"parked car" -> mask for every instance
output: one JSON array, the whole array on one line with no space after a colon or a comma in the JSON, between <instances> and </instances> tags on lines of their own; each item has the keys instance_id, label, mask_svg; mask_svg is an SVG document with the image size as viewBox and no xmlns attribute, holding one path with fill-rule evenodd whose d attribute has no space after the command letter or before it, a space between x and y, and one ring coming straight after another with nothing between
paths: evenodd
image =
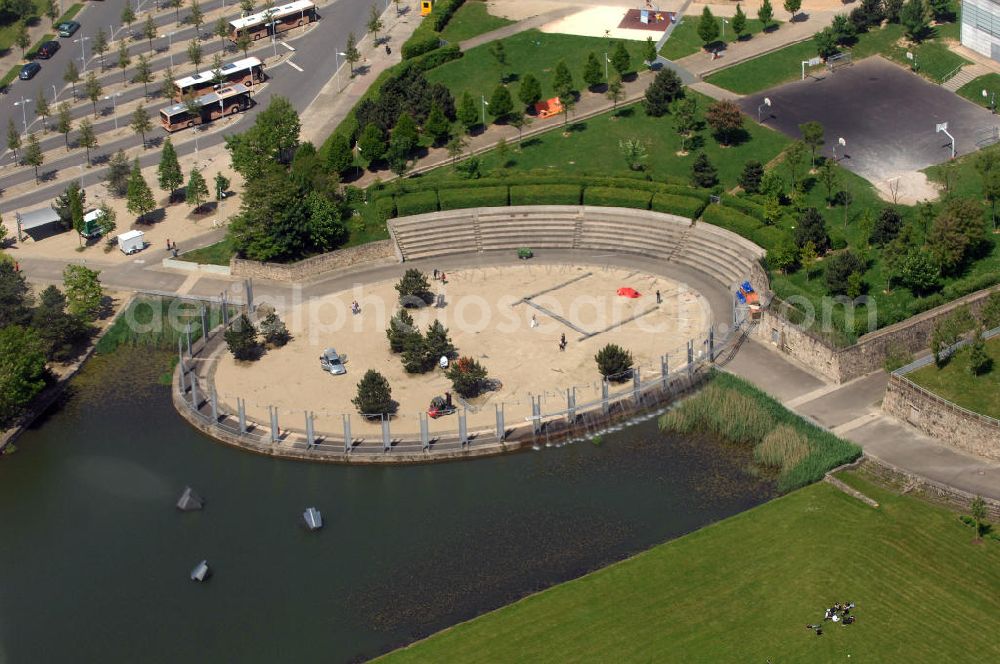
<instances>
[{"instance_id":1,"label":"parked car","mask_svg":"<svg viewBox=\"0 0 1000 664\"><path fill-rule=\"evenodd\" d=\"M28 63L22 66L19 75L19 80L29 80L35 76L41 69L41 65L33 62L32 63Z\"/></svg>"},{"instance_id":2,"label":"parked car","mask_svg":"<svg viewBox=\"0 0 1000 664\"><path fill-rule=\"evenodd\" d=\"M71 37L81 26L81 24L75 21L67 21L61 23L56 26L57 31L60 37L65 38Z\"/></svg>"},{"instance_id":3,"label":"parked car","mask_svg":"<svg viewBox=\"0 0 1000 664\"><path fill-rule=\"evenodd\" d=\"M348 373L344 364L344 359L332 348L327 348L320 357L320 361L322 369L334 375L342 375Z\"/></svg>"},{"instance_id":4,"label":"parked car","mask_svg":"<svg viewBox=\"0 0 1000 664\"><path fill-rule=\"evenodd\" d=\"M56 41L45 41L39 48L37 52L37 57L43 59L49 59L59 50L60 44Z\"/></svg>"}]
</instances>

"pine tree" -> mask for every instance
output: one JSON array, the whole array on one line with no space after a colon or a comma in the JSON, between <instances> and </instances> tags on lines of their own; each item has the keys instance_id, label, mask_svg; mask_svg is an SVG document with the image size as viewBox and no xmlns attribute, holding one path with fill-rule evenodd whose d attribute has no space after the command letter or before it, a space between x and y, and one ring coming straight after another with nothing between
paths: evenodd
<instances>
[{"instance_id":1,"label":"pine tree","mask_svg":"<svg viewBox=\"0 0 1000 664\"><path fill-rule=\"evenodd\" d=\"M682 94L682 84L679 77L673 69L664 68L657 73L645 92L644 106L647 114L654 117L661 117L669 112L671 103Z\"/></svg>"},{"instance_id":2,"label":"pine tree","mask_svg":"<svg viewBox=\"0 0 1000 664\"><path fill-rule=\"evenodd\" d=\"M584 68L583 78L588 88L592 89L604 82L604 70L595 53L591 51L588 56L586 64Z\"/></svg>"},{"instance_id":3,"label":"pine tree","mask_svg":"<svg viewBox=\"0 0 1000 664\"><path fill-rule=\"evenodd\" d=\"M93 42L93 51L99 55L101 62L101 67L102 73L106 68L105 55L109 49L109 45L107 36L103 29L99 28Z\"/></svg>"},{"instance_id":4,"label":"pine tree","mask_svg":"<svg viewBox=\"0 0 1000 664\"><path fill-rule=\"evenodd\" d=\"M109 191L118 198L127 194L128 182L131 170L131 166L123 150L119 150L110 158L106 179Z\"/></svg>"},{"instance_id":5,"label":"pine tree","mask_svg":"<svg viewBox=\"0 0 1000 664\"><path fill-rule=\"evenodd\" d=\"M647 37L647 40L643 43L642 52L642 58L651 68L653 63L657 58L657 53L656 46L651 37Z\"/></svg>"},{"instance_id":6,"label":"pine tree","mask_svg":"<svg viewBox=\"0 0 1000 664\"><path fill-rule=\"evenodd\" d=\"M572 75L564 60L560 60L555 69L553 83L553 87L557 96L561 99L571 95L574 89L574 84L572 79Z\"/></svg>"},{"instance_id":7,"label":"pine tree","mask_svg":"<svg viewBox=\"0 0 1000 664\"><path fill-rule=\"evenodd\" d=\"M197 212L208 199L209 193L205 179L197 168L193 168L190 175L185 191L185 196L187 204L193 207L193 211Z\"/></svg>"},{"instance_id":8,"label":"pine tree","mask_svg":"<svg viewBox=\"0 0 1000 664\"><path fill-rule=\"evenodd\" d=\"M178 89L174 83L175 79L174 74L171 67L168 66L163 75L162 80L161 93L164 98L171 101L175 99L178 93Z\"/></svg>"},{"instance_id":9,"label":"pine tree","mask_svg":"<svg viewBox=\"0 0 1000 664\"><path fill-rule=\"evenodd\" d=\"M129 54L127 43L123 40L119 42L118 57L118 66L122 72L123 85L127 85L127 79L126 72L131 63L131 58Z\"/></svg>"},{"instance_id":10,"label":"pine tree","mask_svg":"<svg viewBox=\"0 0 1000 664\"><path fill-rule=\"evenodd\" d=\"M473 98L469 92L465 91L463 95L457 111L457 118L465 128L467 133L471 133L473 128L480 123L480 115Z\"/></svg>"},{"instance_id":11,"label":"pine tree","mask_svg":"<svg viewBox=\"0 0 1000 664\"><path fill-rule=\"evenodd\" d=\"M142 174L138 158L134 160L127 188L127 210L138 216L138 222L142 223L146 215L155 208L155 201L152 193Z\"/></svg>"},{"instance_id":12,"label":"pine tree","mask_svg":"<svg viewBox=\"0 0 1000 664\"><path fill-rule=\"evenodd\" d=\"M504 122L513 110L513 102L509 91L504 85L498 85L494 90L490 99L489 106L490 114L494 116L496 122Z\"/></svg>"},{"instance_id":13,"label":"pine tree","mask_svg":"<svg viewBox=\"0 0 1000 664\"><path fill-rule=\"evenodd\" d=\"M98 114L96 106L97 102L101 97L103 89L94 72L90 70L87 74L84 85L84 90L86 97L92 102L95 118Z\"/></svg>"},{"instance_id":14,"label":"pine tree","mask_svg":"<svg viewBox=\"0 0 1000 664\"><path fill-rule=\"evenodd\" d=\"M76 95L75 85L80 81L80 73L72 59L67 63L67 67L63 76L64 81L71 84L72 88L72 93L75 99Z\"/></svg>"},{"instance_id":15,"label":"pine tree","mask_svg":"<svg viewBox=\"0 0 1000 664\"><path fill-rule=\"evenodd\" d=\"M57 117L56 128L58 132L64 135L64 139L67 151L69 151L68 138L68 134L73 130L73 124L70 105L66 102L62 102L58 107L57 112Z\"/></svg>"},{"instance_id":16,"label":"pine tree","mask_svg":"<svg viewBox=\"0 0 1000 664\"><path fill-rule=\"evenodd\" d=\"M373 123L369 123L365 128L358 140L358 148L362 158L368 162L369 166L373 163L383 158L386 152L387 147L384 135L381 129Z\"/></svg>"},{"instance_id":17,"label":"pine tree","mask_svg":"<svg viewBox=\"0 0 1000 664\"><path fill-rule=\"evenodd\" d=\"M37 185L38 179L38 169L44 162L44 155L41 149L37 135L32 131L28 137L28 142L23 156L25 164L34 167L35 180Z\"/></svg>"},{"instance_id":18,"label":"pine tree","mask_svg":"<svg viewBox=\"0 0 1000 664\"><path fill-rule=\"evenodd\" d=\"M22 50L22 59L25 59L26 55L26 50L31 44L30 36L27 29L26 23L23 20L18 23L16 35L14 41L17 46Z\"/></svg>"},{"instance_id":19,"label":"pine tree","mask_svg":"<svg viewBox=\"0 0 1000 664\"><path fill-rule=\"evenodd\" d=\"M357 41L353 32L349 32L348 39L344 51L346 59L350 66L350 77L354 78L355 74L354 65L359 61L361 56L357 46Z\"/></svg>"},{"instance_id":20,"label":"pine tree","mask_svg":"<svg viewBox=\"0 0 1000 664\"><path fill-rule=\"evenodd\" d=\"M134 132L140 134L142 141L142 148L146 150L145 133L152 129L152 125L149 114L141 103L133 112L130 119L130 126Z\"/></svg>"},{"instance_id":21,"label":"pine tree","mask_svg":"<svg viewBox=\"0 0 1000 664\"><path fill-rule=\"evenodd\" d=\"M84 118L81 122L79 129L78 140L78 144L86 149L86 155L88 166L90 165L90 150L98 146L98 141L96 133L92 124L89 118Z\"/></svg>"},{"instance_id":22,"label":"pine tree","mask_svg":"<svg viewBox=\"0 0 1000 664\"><path fill-rule=\"evenodd\" d=\"M358 383L356 396L352 401L359 413L367 418L379 418L392 414L396 409L396 405L391 396L391 388L386 378L382 374L370 368Z\"/></svg>"},{"instance_id":23,"label":"pine tree","mask_svg":"<svg viewBox=\"0 0 1000 664\"><path fill-rule=\"evenodd\" d=\"M770 26L773 19L773 8L769 0L763 0L757 14L758 19L761 23L764 30L766 31Z\"/></svg>"},{"instance_id":24,"label":"pine tree","mask_svg":"<svg viewBox=\"0 0 1000 664\"><path fill-rule=\"evenodd\" d=\"M439 104L433 103L429 114L424 126L424 132L431 137L434 146L439 146L445 144L450 139L451 133L451 124L447 119Z\"/></svg>"},{"instance_id":25,"label":"pine tree","mask_svg":"<svg viewBox=\"0 0 1000 664\"><path fill-rule=\"evenodd\" d=\"M788 11L791 16L790 22L791 20L793 23L798 12L801 7L801 0L784 0L783 6L787 12Z\"/></svg>"},{"instance_id":26,"label":"pine tree","mask_svg":"<svg viewBox=\"0 0 1000 664\"><path fill-rule=\"evenodd\" d=\"M196 69L196 73L200 73L200 65L203 60L203 52L201 47L197 40L192 40L187 47L187 54L189 59Z\"/></svg>"},{"instance_id":27,"label":"pine tree","mask_svg":"<svg viewBox=\"0 0 1000 664\"><path fill-rule=\"evenodd\" d=\"M613 53L610 58L612 67L622 76L629 72L631 68L631 62L629 53L623 42L618 42Z\"/></svg>"},{"instance_id":28,"label":"pine tree","mask_svg":"<svg viewBox=\"0 0 1000 664\"><path fill-rule=\"evenodd\" d=\"M692 184L697 187L706 188L714 187L718 182L717 170L710 162L706 154L702 152L697 157L692 165Z\"/></svg>"},{"instance_id":29,"label":"pine tree","mask_svg":"<svg viewBox=\"0 0 1000 664\"><path fill-rule=\"evenodd\" d=\"M128 31L131 35L132 25L137 18L134 10L132 9L131 2L126 2L120 17L123 24L124 24L128 27Z\"/></svg>"},{"instance_id":30,"label":"pine tree","mask_svg":"<svg viewBox=\"0 0 1000 664\"><path fill-rule=\"evenodd\" d=\"M144 86L144 97L148 99L148 84L152 82L154 78L149 60L145 55L139 55L135 71L134 81L142 83Z\"/></svg>"},{"instance_id":31,"label":"pine tree","mask_svg":"<svg viewBox=\"0 0 1000 664\"><path fill-rule=\"evenodd\" d=\"M169 198L172 203L178 189L184 183L184 177L177 156L176 151L169 137L164 140L160 161L157 168L158 178L158 185L161 190L169 192Z\"/></svg>"},{"instance_id":32,"label":"pine tree","mask_svg":"<svg viewBox=\"0 0 1000 664\"><path fill-rule=\"evenodd\" d=\"M741 7L740 4L737 4L736 11L731 23L731 27L738 40L742 39L743 34L746 30L746 16Z\"/></svg>"},{"instance_id":33,"label":"pine tree","mask_svg":"<svg viewBox=\"0 0 1000 664\"><path fill-rule=\"evenodd\" d=\"M527 107L532 108L540 101L542 95L540 82L533 74L527 73L521 81L519 87L518 94L519 100Z\"/></svg>"},{"instance_id":34,"label":"pine tree","mask_svg":"<svg viewBox=\"0 0 1000 664\"><path fill-rule=\"evenodd\" d=\"M36 114L43 119L43 129L46 133L48 130L47 120L51 115L51 109L49 103L45 98L43 89L39 89L36 99Z\"/></svg>"},{"instance_id":35,"label":"pine tree","mask_svg":"<svg viewBox=\"0 0 1000 664\"><path fill-rule=\"evenodd\" d=\"M256 360L259 356L261 351L258 336L258 332L246 314L241 314L224 333L224 339L230 352L236 360L245 361Z\"/></svg>"},{"instance_id":36,"label":"pine tree","mask_svg":"<svg viewBox=\"0 0 1000 664\"><path fill-rule=\"evenodd\" d=\"M153 17L152 13L147 15L143 25L142 32L143 38L147 39L150 54L153 52L153 45L152 40L158 36L158 29Z\"/></svg>"},{"instance_id":37,"label":"pine tree","mask_svg":"<svg viewBox=\"0 0 1000 664\"><path fill-rule=\"evenodd\" d=\"M331 140L327 154L327 166L331 171L342 175L350 168L353 163L353 156L348 138L341 134L334 134Z\"/></svg>"},{"instance_id":38,"label":"pine tree","mask_svg":"<svg viewBox=\"0 0 1000 664\"><path fill-rule=\"evenodd\" d=\"M764 170L763 166L759 161L753 160L749 160L745 164L739 179L739 184L747 194L756 194L760 192L760 187L764 174Z\"/></svg>"},{"instance_id":39,"label":"pine tree","mask_svg":"<svg viewBox=\"0 0 1000 664\"><path fill-rule=\"evenodd\" d=\"M697 33L703 44L706 48L718 38L720 32L718 23L708 6L705 6L701 15L697 28Z\"/></svg>"},{"instance_id":40,"label":"pine tree","mask_svg":"<svg viewBox=\"0 0 1000 664\"><path fill-rule=\"evenodd\" d=\"M200 39L200 28L204 23L204 13L201 9L198 0L191 0L191 7L189 17L189 21L196 27L196 38Z\"/></svg>"},{"instance_id":41,"label":"pine tree","mask_svg":"<svg viewBox=\"0 0 1000 664\"><path fill-rule=\"evenodd\" d=\"M605 94L606 97L613 102L613 118L617 118L617 103L624 98L624 93L622 80L620 75L615 72L608 83L607 90Z\"/></svg>"},{"instance_id":42,"label":"pine tree","mask_svg":"<svg viewBox=\"0 0 1000 664\"><path fill-rule=\"evenodd\" d=\"M229 179L224 176L220 171L215 175L214 182L216 200L221 203L225 198L231 184Z\"/></svg>"},{"instance_id":43,"label":"pine tree","mask_svg":"<svg viewBox=\"0 0 1000 664\"><path fill-rule=\"evenodd\" d=\"M7 148L13 151L15 160L17 160L17 152L21 145L21 134L17 129L12 118L9 118L7 132Z\"/></svg>"}]
</instances>

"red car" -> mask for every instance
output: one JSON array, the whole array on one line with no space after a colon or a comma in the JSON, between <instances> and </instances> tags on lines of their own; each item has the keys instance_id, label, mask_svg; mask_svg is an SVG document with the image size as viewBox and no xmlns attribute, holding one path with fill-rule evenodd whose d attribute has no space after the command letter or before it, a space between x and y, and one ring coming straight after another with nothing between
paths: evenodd
<instances>
[{"instance_id":1,"label":"red car","mask_svg":"<svg viewBox=\"0 0 1000 664\"><path fill-rule=\"evenodd\" d=\"M37 52L37 57L43 59L49 59L59 50L60 44L56 41L45 41L39 48Z\"/></svg>"}]
</instances>

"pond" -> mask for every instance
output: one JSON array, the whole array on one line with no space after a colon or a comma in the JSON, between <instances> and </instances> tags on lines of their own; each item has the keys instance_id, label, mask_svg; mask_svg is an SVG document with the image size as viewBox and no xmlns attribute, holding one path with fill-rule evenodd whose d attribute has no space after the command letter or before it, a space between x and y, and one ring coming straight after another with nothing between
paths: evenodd
<instances>
[{"instance_id":1,"label":"pond","mask_svg":"<svg viewBox=\"0 0 1000 664\"><path fill-rule=\"evenodd\" d=\"M585 443L472 461L404 467L358 467L309 464L255 456L217 444L188 427L172 409L168 388L157 381L166 360L141 350L124 349L88 362L62 406L18 439L18 452L0 461L0 662L99 661L293 661L313 658L341 662L362 660L766 501L775 495L774 484L747 472L749 455L710 440L660 435L653 420L605 436L599 445ZM192 485L207 501L203 512L181 513L173 505L185 485ZM312 534L304 528L301 512L312 505L322 510L326 527ZM205 585L189 581L190 569L206 558L215 573Z\"/></svg>"}]
</instances>

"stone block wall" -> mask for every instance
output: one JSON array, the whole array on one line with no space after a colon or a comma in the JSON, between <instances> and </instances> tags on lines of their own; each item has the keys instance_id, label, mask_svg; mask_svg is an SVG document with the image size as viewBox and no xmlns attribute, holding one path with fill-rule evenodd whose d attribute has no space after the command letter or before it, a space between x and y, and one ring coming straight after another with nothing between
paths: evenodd
<instances>
[{"instance_id":1,"label":"stone block wall","mask_svg":"<svg viewBox=\"0 0 1000 664\"><path fill-rule=\"evenodd\" d=\"M936 482L914 474L868 454L862 457L861 469L867 473L895 488L903 490L907 493L914 493L924 499L964 514L968 514L970 504L974 496L968 492ZM996 523L1000 522L1000 502L989 498L984 498L988 522Z\"/></svg>"},{"instance_id":2,"label":"stone block wall","mask_svg":"<svg viewBox=\"0 0 1000 664\"><path fill-rule=\"evenodd\" d=\"M905 378L894 374L890 378L882 404L883 411L916 427L939 440L971 454L1000 461L1000 421L966 411L943 399L921 388Z\"/></svg>"},{"instance_id":3,"label":"stone block wall","mask_svg":"<svg viewBox=\"0 0 1000 664\"><path fill-rule=\"evenodd\" d=\"M333 251L293 263L284 264L262 262L236 258L231 259L230 269L232 276L256 278L290 282L306 281L328 272L344 269L354 265L376 261L396 259L396 249L393 241L389 239Z\"/></svg>"}]
</instances>

